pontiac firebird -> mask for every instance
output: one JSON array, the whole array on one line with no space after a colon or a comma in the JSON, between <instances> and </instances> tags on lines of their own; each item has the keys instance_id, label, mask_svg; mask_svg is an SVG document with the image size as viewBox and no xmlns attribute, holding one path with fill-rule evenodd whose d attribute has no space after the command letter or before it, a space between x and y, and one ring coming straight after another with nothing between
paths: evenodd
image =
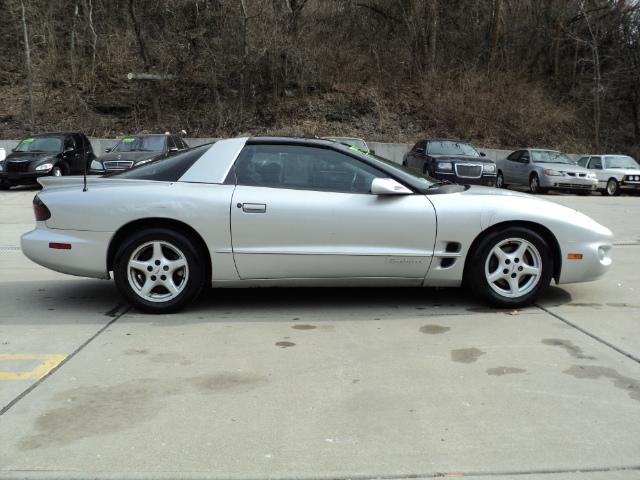
<instances>
[{"instance_id":1,"label":"pontiac firebird","mask_svg":"<svg viewBox=\"0 0 640 480\"><path fill-rule=\"evenodd\" d=\"M120 292L132 305L148 313L175 312L196 298L206 287L305 286L423 286L458 287L464 282L477 295L492 305L513 308L535 302L553 278L557 284L594 280L604 274L611 264L612 232L578 211L522 193L441 182L415 173L389 161L331 141L311 139L258 137L227 139L185 151L170 158L146 164L115 175L88 179L84 189L82 176L39 179L44 188L34 197L35 229L21 236L22 252L34 262L57 271L73 275L105 279L113 277Z\"/></svg>"}]
</instances>

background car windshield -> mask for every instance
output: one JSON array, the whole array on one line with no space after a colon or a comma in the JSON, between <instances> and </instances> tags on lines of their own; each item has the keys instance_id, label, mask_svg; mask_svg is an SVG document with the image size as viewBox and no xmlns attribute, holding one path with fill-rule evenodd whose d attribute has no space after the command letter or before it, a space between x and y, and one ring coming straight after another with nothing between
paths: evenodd
<instances>
[{"instance_id":1,"label":"background car windshield","mask_svg":"<svg viewBox=\"0 0 640 480\"><path fill-rule=\"evenodd\" d=\"M612 169L621 168L627 168L636 169L640 168L637 162L632 158L628 156L617 155L615 156L606 156L606 168L614 168Z\"/></svg>"},{"instance_id":2,"label":"background car windshield","mask_svg":"<svg viewBox=\"0 0 640 480\"><path fill-rule=\"evenodd\" d=\"M134 136L124 137L116 146L112 151L119 152L148 151L163 151L164 149L165 136L161 135L155 136Z\"/></svg>"},{"instance_id":3,"label":"background car windshield","mask_svg":"<svg viewBox=\"0 0 640 480\"><path fill-rule=\"evenodd\" d=\"M361 150L365 151L369 150L366 144L363 140L355 138L337 137L330 137L327 139L331 140L348 145L353 146Z\"/></svg>"},{"instance_id":4,"label":"background car windshield","mask_svg":"<svg viewBox=\"0 0 640 480\"><path fill-rule=\"evenodd\" d=\"M404 178L408 177L423 184L427 187L429 187L441 181L425 174L422 174L383 157L373 154L367 154L367 156L374 159L379 162L384 163L388 167L392 168L400 178Z\"/></svg>"},{"instance_id":5,"label":"background car windshield","mask_svg":"<svg viewBox=\"0 0 640 480\"><path fill-rule=\"evenodd\" d=\"M450 141L429 141L427 148L427 153L435 155L450 155L473 156L479 156L478 152L475 148L468 144Z\"/></svg>"},{"instance_id":6,"label":"background car windshield","mask_svg":"<svg viewBox=\"0 0 640 480\"><path fill-rule=\"evenodd\" d=\"M573 164L570 158L566 155L560 152L550 151L533 151L531 152L533 163L548 163L569 164Z\"/></svg>"},{"instance_id":7,"label":"background car windshield","mask_svg":"<svg viewBox=\"0 0 640 480\"><path fill-rule=\"evenodd\" d=\"M57 153L61 151L62 147L62 139L57 137L32 137L23 139L15 149L18 152L44 152Z\"/></svg>"}]
</instances>

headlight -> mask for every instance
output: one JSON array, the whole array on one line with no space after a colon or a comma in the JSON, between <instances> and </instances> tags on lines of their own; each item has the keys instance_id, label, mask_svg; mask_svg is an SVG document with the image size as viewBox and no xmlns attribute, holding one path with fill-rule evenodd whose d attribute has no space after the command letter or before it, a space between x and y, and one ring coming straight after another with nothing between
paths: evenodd
<instances>
[{"instance_id":1,"label":"headlight","mask_svg":"<svg viewBox=\"0 0 640 480\"><path fill-rule=\"evenodd\" d=\"M548 176L564 176L564 173L556 170L550 169L544 169L544 174Z\"/></svg>"},{"instance_id":2,"label":"headlight","mask_svg":"<svg viewBox=\"0 0 640 480\"><path fill-rule=\"evenodd\" d=\"M93 170L104 170L102 163L96 160L92 160L90 167Z\"/></svg>"},{"instance_id":3,"label":"headlight","mask_svg":"<svg viewBox=\"0 0 640 480\"><path fill-rule=\"evenodd\" d=\"M596 179L597 178L595 174L591 172L587 173L587 178L594 179Z\"/></svg>"},{"instance_id":4,"label":"headlight","mask_svg":"<svg viewBox=\"0 0 640 480\"><path fill-rule=\"evenodd\" d=\"M53 167L53 163L45 163L40 165L35 168L36 171L48 171L52 169Z\"/></svg>"},{"instance_id":5,"label":"headlight","mask_svg":"<svg viewBox=\"0 0 640 480\"><path fill-rule=\"evenodd\" d=\"M496 168L495 164L484 164L484 172L489 173L495 173L496 169Z\"/></svg>"},{"instance_id":6,"label":"headlight","mask_svg":"<svg viewBox=\"0 0 640 480\"><path fill-rule=\"evenodd\" d=\"M4 163L5 163L3 159L1 162L0 160L0 172L4 170Z\"/></svg>"},{"instance_id":7,"label":"headlight","mask_svg":"<svg viewBox=\"0 0 640 480\"><path fill-rule=\"evenodd\" d=\"M438 162L437 165L437 169L443 171L452 171L453 168L452 163L453 162Z\"/></svg>"}]
</instances>

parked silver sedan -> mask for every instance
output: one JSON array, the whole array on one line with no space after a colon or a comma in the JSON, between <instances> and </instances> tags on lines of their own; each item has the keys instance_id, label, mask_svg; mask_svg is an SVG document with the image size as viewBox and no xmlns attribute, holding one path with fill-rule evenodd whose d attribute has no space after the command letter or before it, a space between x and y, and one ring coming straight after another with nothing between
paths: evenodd
<instances>
[{"instance_id":1,"label":"parked silver sedan","mask_svg":"<svg viewBox=\"0 0 640 480\"><path fill-rule=\"evenodd\" d=\"M505 159L496 161L498 170L496 184L497 188L504 188L510 185L521 186L528 186L531 193L545 193L551 189L569 191L580 194L587 195L596 190L598 182L595 174L580 166L574 164L568 156L558 151L538 149L526 149L513 152Z\"/></svg>"},{"instance_id":2,"label":"parked silver sedan","mask_svg":"<svg viewBox=\"0 0 640 480\"><path fill-rule=\"evenodd\" d=\"M385 160L331 141L289 138L259 137L222 140L104 178L90 177L84 190L82 177L40 180L45 188L33 198L36 228L22 236L22 252L32 260L56 271L81 276L108 279L112 277L122 294L133 306L148 312L173 312L195 299L206 287L305 286L459 286L464 279L473 292L491 304L512 308L535 301L554 278L557 283L583 282L601 277L611 265L612 234L607 228L575 210L522 193L439 182Z\"/></svg>"},{"instance_id":3,"label":"parked silver sedan","mask_svg":"<svg viewBox=\"0 0 640 480\"><path fill-rule=\"evenodd\" d=\"M617 195L622 191L631 191L640 192L640 165L631 157L624 155L593 155L583 157L578 161L578 165L586 168L596 175L598 182L598 188L603 194L611 196Z\"/></svg>"}]
</instances>

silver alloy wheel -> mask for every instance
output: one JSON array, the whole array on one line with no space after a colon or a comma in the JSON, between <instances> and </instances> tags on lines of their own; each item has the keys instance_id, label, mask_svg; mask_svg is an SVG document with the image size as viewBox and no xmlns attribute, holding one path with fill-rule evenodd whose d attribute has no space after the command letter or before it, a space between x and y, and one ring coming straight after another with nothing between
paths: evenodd
<instances>
[{"instance_id":1,"label":"silver alloy wheel","mask_svg":"<svg viewBox=\"0 0 640 480\"><path fill-rule=\"evenodd\" d=\"M59 168L61 167L54 167L51 172L52 176L57 177L63 176L62 175L62 170Z\"/></svg>"},{"instance_id":2,"label":"silver alloy wheel","mask_svg":"<svg viewBox=\"0 0 640 480\"><path fill-rule=\"evenodd\" d=\"M538 177L534 175L534 176L531 177L530 182L530 191L533 193L537 193L539 190L539 182Z\"/></svg>"},{"instance_id":3,"label":"silver alloy wheel","mask_svg":"<svg viewBox=\"0 0 640 480\"><path fill-rule=\"evenodd\" d=\"M134 292L145 300L153 302L167 302L177 297L185 288L189 278L189 271L187 261L183 252L174 245L166 241L151 241L139 246L130 256L127 267L127 273L129 284Z\"/></svg>"},{"instance_id":4,"label":"silver alloy wheel","mask_svg":"<svg viewBox=\"0 0 640 480\"><path fill-rule=\"evenodd\" d=\"M606 191L607 189L607 194L611 196L614 196L617 192L618 187L617 182L615 179L611 179L607 182Z\"/></svg>"},{"instance_id":5,"label":"silver alloy wheel","mask_svg":"<svg viewBox=\"0 0 640 480\"><path fill-rule=\"evenodd\" d=\"M485 262L485 277L491 289L503 297L512 298L519 298L531 292L539 282L542 276L542 258L537 248L530 242L521 238L510 238L501 241L492 248Z\"/></svg>"}]
</instances>

